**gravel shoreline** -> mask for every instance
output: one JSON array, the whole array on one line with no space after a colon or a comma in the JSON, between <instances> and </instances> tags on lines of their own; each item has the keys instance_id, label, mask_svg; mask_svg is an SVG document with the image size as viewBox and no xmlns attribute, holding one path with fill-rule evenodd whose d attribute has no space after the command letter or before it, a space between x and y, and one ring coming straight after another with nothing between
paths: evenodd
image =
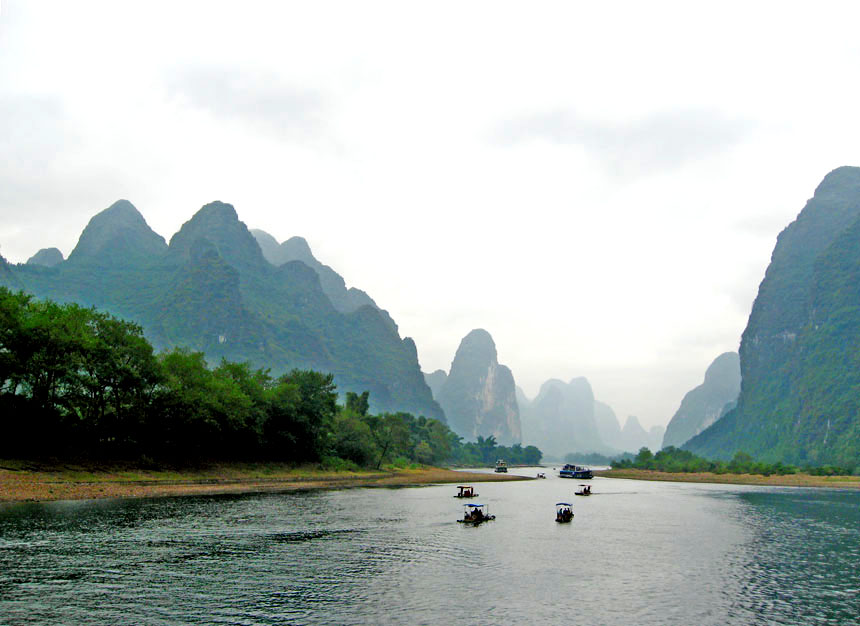
<instances>
[{"instance_id":1,"label":"gravel shoreline","mask_svg":"<svg viewBox=\"0 0 860 626\"><path fill-rule=\"evenodd\" d=\"M240 466L221 466L207 471L181 471L163 472L143 470L85 470L64 468L50 469L30 469L0 468L0 502L23 502L109 498L132 498L277 492L286 492L316 489L337 489L361 487L395 487L442 483L461 483L494 482L530 479L522 476L465 472L439 468L432 468L361 472L328 472L319 470L283 469L265 477Z\"/></svg>"},{"instance_id":2,"label":"gravel shoreline","mask_svg":"<svg viewBox=\"0 0 860 626\"><path fill-rule=\"evenodd\" d=\"M613 469L609 470L594 471L595 476L625 479L659 481L754 485L775 486L818 487L852 489L860 489L860 476L815 476L807 474L772 475L770 476L743 474L718 474L705 472L697 473L675 473L635 469Z\"/></svg>"}]
</instances>

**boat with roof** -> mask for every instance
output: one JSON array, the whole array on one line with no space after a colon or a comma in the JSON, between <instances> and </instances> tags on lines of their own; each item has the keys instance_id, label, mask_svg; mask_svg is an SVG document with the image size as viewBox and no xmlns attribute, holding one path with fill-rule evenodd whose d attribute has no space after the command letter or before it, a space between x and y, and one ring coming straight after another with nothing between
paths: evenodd
<instances>
[{"instance_id":1,"label":"boat with roof","mask_svg":"<svg viewBox=\"0 0 860 626\"><path fill-rule=\"evenodd\" d=\"M457 520L458 523L473 525L478 525L484 522L495 520L495 516L488 513L488 507L484 504L470 503L465 505L464 506L464 515L462 519Z\"/></svg>"},{"instance_id":2,"label":"boat with roof","mask_svg":"<svg viewBox=\"0 0 860 626\"><path fill-rule=\"evenodd\" d=\"M559 523L568 523L572 521L574 516L571 503L563 502L556 503L556 517L555 521Z\"/></svg>"},{"instance_id":3,"label":"boat with roof","mask_svg":"<svg viewBox=\"0 0 860 626\"><path fill-rule=\"evenodd\" d=\"M559 472L559 476L563 478L589 479L593 478L592 470L584 466L580 466L571 464L565 464L563 468Z\"/></svg>"},{"instance_id":4,"label":"boat with roof","mask_svg":"<svg viewBox=\"0 0 860 626\"><path fill-rule=\"evenodd\" d=\"M479 494L475 492L473 486L457 486L458 492L454 497L459 498L476 498Z\"/></svg>"},{"instance_id":5,"label":"boat with roof","mask_svg":"<svg viewBox=\"0 0 860 626\"><path fill-rule=\"evenodd\" d=\"M495 470L496 473L507 473L508 469L505 461L501 459L496 461Z\"/></svg>"}]
</instances>

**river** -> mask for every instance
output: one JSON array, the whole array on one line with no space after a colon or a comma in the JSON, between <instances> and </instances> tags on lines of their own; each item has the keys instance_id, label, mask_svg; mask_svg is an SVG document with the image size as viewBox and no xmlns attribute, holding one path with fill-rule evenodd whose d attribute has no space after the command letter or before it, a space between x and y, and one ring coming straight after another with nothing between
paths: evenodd
<instances>
[{"instance_id":1,"label":"river","mask_svg":"<svg viewBox=\"0 0 860 626\"><path fill-rule=\"evenodd\" d=\"M560 479L547 467L547 480L476 484L479 498L498 519L473 528L455 522L463 509L452 485L391 489L358 489L280 494L66 502L0 505L0 624L445 624L449 623L584 624L856 624L860 619L860 491L649 482L595 478L592 497L573 497L577 481ZM554 523L556 501L572 501L576 517L571 525ZM516 469L532 476L538 469Z\"/></svg>"}]
</instances>

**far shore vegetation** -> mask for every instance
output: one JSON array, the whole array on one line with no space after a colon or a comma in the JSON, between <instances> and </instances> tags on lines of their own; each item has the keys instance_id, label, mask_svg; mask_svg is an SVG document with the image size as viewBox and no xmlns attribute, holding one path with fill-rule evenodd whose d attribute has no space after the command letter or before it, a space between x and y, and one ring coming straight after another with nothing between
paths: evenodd
<instances>
[{"instance_id":1,"label":"far shore vegetation","mask_svg":"<svg viewBox=\"0 0 860 626\"><path fill-rule=\"evenodd\" d=\"M348 392L340 399L331 374L297 368L276 377L268 370L225 360L211 365L203 353L179 348L156 354L139 325L75 304L61 304L0 288L0 407L5 435L0 440L0 459L51 459L61 464L86 458L88 464L117 464L147 471L168 467L187 469L197 466L213 467L220 463L260 463L262 468L285 464L291 467L310 466L321 472L357 472L364 469L399 471L437 465L485 466L502 457L510 464L537 465L542 454L535 446L499 446L493 437L466 443L443 422L403 412L374 414L369 411L369 393Z\"/></svg>"},{"instance_id":2,"label":"far shore vegetation","mask_svg":"<svg viewBox=\"0 0 860 626\"><path fill-rule=\"evenodd\" d=\"M612 460L611 464L612 470L646 470L665 473L708 473L716 475L737 474L769 476L773 475L782 476L801 474L812 476L849 476L856 473L857 467L840 467L828 465L816 467L801 467L780 463L764 463L756 460L750 455L741 451L737 452L730 461L712 461L698 456L689 451L669 446L655 453L643 447L633 459L628 457Z\"/></svg>"}]
</instances>

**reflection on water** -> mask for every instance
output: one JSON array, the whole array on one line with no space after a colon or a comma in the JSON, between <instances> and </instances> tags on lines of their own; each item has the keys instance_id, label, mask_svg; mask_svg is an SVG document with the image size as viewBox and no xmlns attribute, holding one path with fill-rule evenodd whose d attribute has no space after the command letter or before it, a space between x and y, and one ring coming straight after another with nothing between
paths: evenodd
<instances>
[{"instance_id":1,"label":"reflection on water","mask_svg":"<svg viewBox=\"0 0 860 626\"><path fill-rule=\"evenodd\" d=\"M740 498L744 504L741 521L754 531L746 549L745 558L738 560L743 572L743 588L736 607L748 614L772 616L772 623L797 624L860 624L860 505L857 493L807 490L782 490L778 491L744 493Z\"/></svg>"},{"instance_id":2,"label":"reflection on water","mask_svg":"<svg viewBox=\"0 0 860 626\"><path fill-rule=\"evenodd\" d=\"M860 615L860 494L821 490L759 488L595 479L591 498L572 498L576 483L548 475L548 480L480 485L481 498L498 520L474 528L455 523L462 506L451 485L392 490L370 489L307 493L15 505L0 506L0 623L129 623L332 624L477 622L607 624L836 624L855 623ZM555 524L554 502L573 499L576 518L571 525Z\"/></svg>"}]
</instances>

